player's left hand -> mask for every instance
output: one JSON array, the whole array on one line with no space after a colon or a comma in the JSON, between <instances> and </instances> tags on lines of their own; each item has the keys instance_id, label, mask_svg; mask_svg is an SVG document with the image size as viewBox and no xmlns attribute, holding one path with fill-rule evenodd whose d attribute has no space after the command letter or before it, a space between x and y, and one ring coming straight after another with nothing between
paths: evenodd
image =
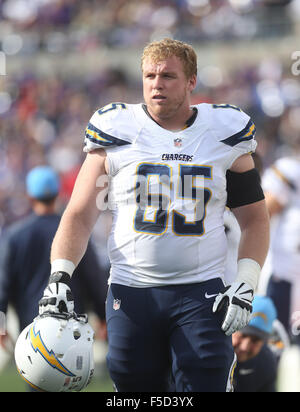
<instances>
[{"instance_id":1,"label":"player's left hand","mask_svg":"<svg viewBox=\"0 0 300 412\"><path fill-rule=\"evenodd\" d=\"M228 337L239 330L244 328L249 322L252 311L252 303L254 296L254 292L252 288L246 283L234 282L232 285L227 287L224 292L219 294L216 298L213 307L213 312L215 313L221 311L224 307L224 305L227 305L226 315L224 321L222 325L222 329Z\"/></svg>"},{"instance_id":2,"label":"player's left hand","mask_svg":"<svg viewBox=\"0 0 300 412\"><path fill-rule=\"evenodd\" d=\"M72 314L74 310L74 299L70 287L64 283L59 282L49 284L45 290L42 298L39 302L39 314L41 315L45 313L53 314L60 314L65 313Z\"/></svg>"}]
</instances>

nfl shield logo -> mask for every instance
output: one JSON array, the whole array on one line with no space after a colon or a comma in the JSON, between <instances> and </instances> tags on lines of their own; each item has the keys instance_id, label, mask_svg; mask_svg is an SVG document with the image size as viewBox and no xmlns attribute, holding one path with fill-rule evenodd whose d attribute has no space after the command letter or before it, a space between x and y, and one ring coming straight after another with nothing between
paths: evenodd
<instances>
[{"instance_id":1,"label":"nfl shield logo","mask_svg":"<svg viewBox=\"0 0 300 412\"><path fill-rule=\"evenodd\" d=\"M182 146L182 139L178 138L174 139L174 146L179 148L180 147Z\"/></svg>"},{"instance_id":2,"label":"nfl shield logo","mask_svg":"<svg viewBox=\"0 0 300 412\"><path fill-rule=\"evenodd\" d=\"M113 308L114 310L118 310L120 309L121 301L120 299L114 299L113 304Z\"/></svg>"}]
</instances>

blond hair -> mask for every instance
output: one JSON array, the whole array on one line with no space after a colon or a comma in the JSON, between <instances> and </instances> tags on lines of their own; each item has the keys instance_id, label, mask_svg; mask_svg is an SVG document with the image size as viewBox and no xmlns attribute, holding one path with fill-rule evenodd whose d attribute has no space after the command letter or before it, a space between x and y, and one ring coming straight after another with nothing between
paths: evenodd
<instances>
[{"instance_id":1,"label":"blond hair","mask_svg":"<svg viewBox=\"0 0 300 412\"><path fill-rule=\"evenodd\" d=\"M143 66L145 59L149 58L155 63L162 61L173 56L177 57L182 61L185 75L188 79L194 75L197 75L197 56L193 48L189 44L176 40L165 38L165 39L158 41L153 42L148 44L144 49L141 60L141 66L143 71Z\"/></svg>"}]
</instances>

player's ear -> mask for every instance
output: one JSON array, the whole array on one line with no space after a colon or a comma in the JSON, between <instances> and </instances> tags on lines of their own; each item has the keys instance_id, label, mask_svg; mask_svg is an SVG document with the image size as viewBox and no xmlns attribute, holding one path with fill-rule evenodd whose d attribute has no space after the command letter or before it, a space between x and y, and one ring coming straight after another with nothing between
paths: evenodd
<instances>
[{"instance_id":1,"label":"player's ear","mask_svg":"<svg viewBox=\"0 0 300 412\"><path fill-rule=\"evenodd\" d=\"M190 92L191 92L195 89L197 82L197 77L195 73L194 75L192 75L188 81L188 87Z\"/></svg>"}]
</instances>

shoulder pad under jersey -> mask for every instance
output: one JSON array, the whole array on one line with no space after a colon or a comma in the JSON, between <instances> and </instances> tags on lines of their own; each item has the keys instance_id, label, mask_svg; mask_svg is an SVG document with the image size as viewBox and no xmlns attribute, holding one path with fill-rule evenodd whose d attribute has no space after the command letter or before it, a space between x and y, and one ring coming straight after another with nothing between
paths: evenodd
<instances>
[{"instance_id":1,"label":"shoulder pad under jersey","mask_svg":"<svg viewBox=\"0 0 300 412\"><path fill-rule=\"evenodd\" d=\"M112 103L96 111L91 118L85 131L84 148L85 153L96 149L103 148L111 148L119 146L131 144L136 135L136 123L131 108L132 105L128 105L124 103Z\"/></svg>"},{"instance_id":2,"label":"shoulder pad under jersey","mask_svg":"<svg viewBox=\"0 0 300 412\"><path fill-rule=\"evenodd\" d=\"M255 125L249 116L236 106L225 104L213 104L211 107L211 126L217 139L222 143L229 146L244 149L248 147L250 151L256 148L256 142L254 145L256 130Z\"/></svg>"}]
</instances>

